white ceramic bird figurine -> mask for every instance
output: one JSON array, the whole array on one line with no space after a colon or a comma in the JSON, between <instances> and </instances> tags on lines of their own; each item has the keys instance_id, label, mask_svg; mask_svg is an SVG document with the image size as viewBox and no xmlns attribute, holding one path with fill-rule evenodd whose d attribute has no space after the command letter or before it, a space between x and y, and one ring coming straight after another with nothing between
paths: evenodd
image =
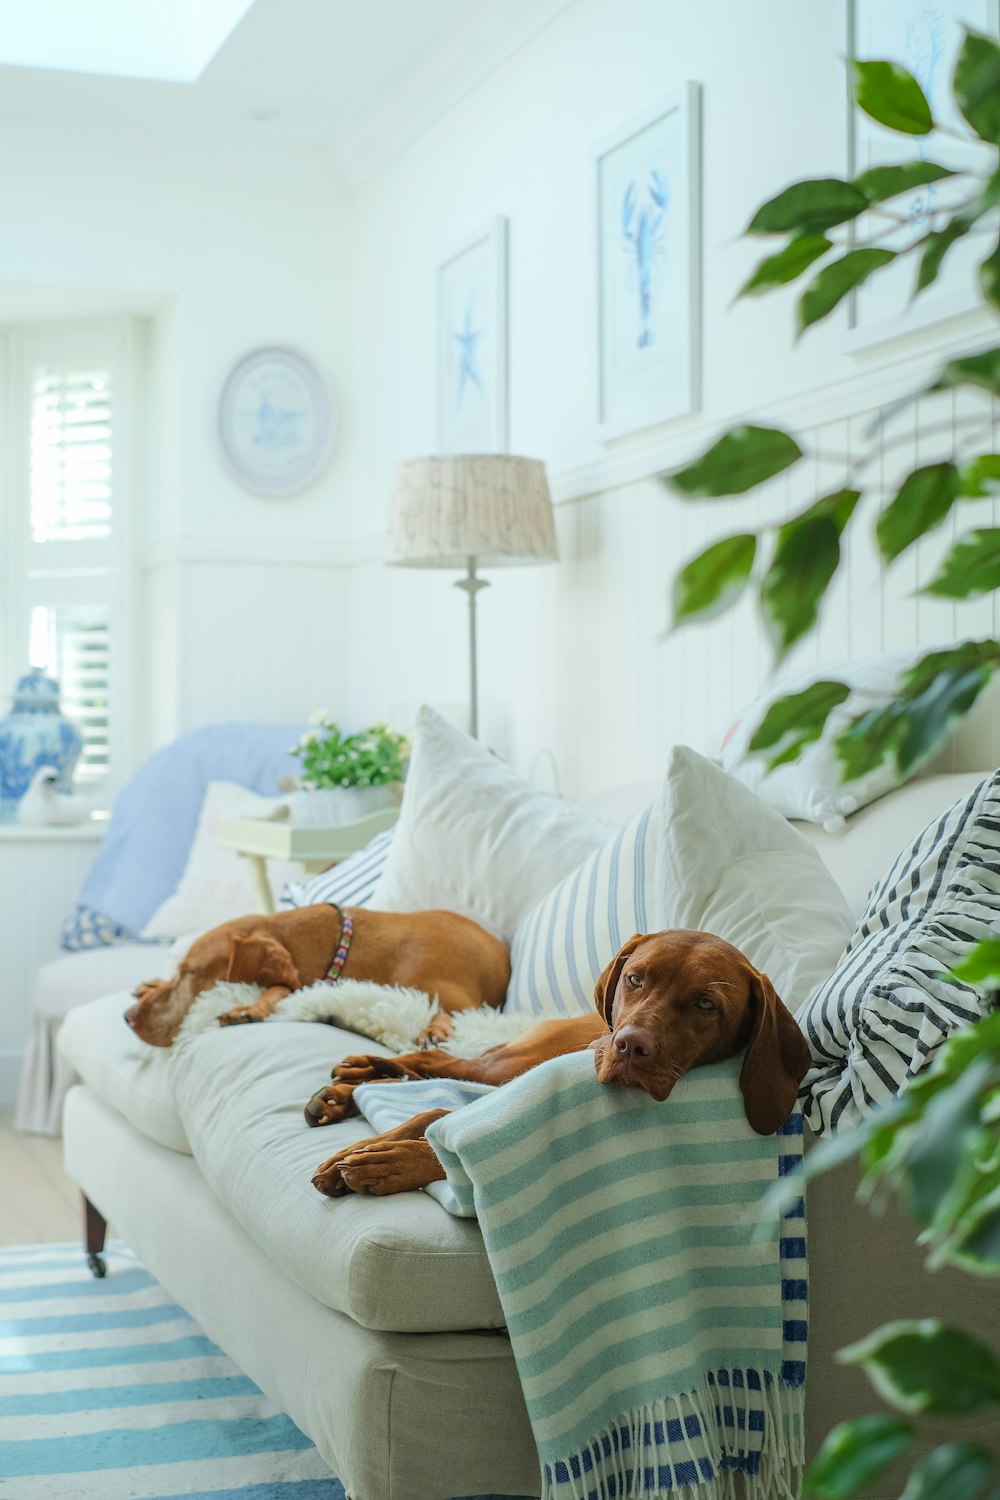
<instances>
[{"instance_id":1,"label":"white ceramic bird figurine","mask_svg":"<svg viewBox=\"0 0 1000 1500\"><path fill-rule=\"evenodd\" d=\"M59 775L51 766L43 766L36 771L28 788L18 805L18 821L23 824L38 825L75 825L86 821L96 806L93 796L62 792L55 786Z\"/></svg>"}]
</instances>

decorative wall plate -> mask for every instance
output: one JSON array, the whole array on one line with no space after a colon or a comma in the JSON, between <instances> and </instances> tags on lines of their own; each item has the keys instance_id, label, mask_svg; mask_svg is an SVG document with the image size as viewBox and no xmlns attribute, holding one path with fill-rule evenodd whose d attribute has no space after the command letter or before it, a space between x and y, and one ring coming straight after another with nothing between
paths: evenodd
<instances>
[{"instance_id":1,"label":"decorative wall plate","mask_svg":"<svg viewBox=\"0 0 1000 1500\"><path fill-rule=\"evenodd\" d=\"M267 497L287 496L303 489L319 476L332 454L336 433L336 416L331 398L319 373L307 359L289 348L269 347L249 352L231 371L221 393L219 409L219 434L224 457L235 478L248 490Z\"/></svg>"}]
</instances>

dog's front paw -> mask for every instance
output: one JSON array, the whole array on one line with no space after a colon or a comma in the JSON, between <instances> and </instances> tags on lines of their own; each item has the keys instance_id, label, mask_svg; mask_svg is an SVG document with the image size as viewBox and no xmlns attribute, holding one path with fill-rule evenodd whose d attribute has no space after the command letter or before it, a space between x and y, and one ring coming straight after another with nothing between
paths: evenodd
<instances>
[{"instance_id":1,"label":"dog's front paw","mask_svg":"<svg viewBox=\"0 0 1000 1500\"><path fill-rule=\"evenodd\" d=\"M341 1160L349 1152L340 1152L320 1165L312 1177L312 1185L323 1195L329 1197L345 1196L352 1190L346 1183L341 1173Z\"/></svg>"},{"instance_id":2,"label":"dog's front paw","mask_svg":"<svg viewBox=\"0 0 1000 1500\"><path fill-rule=\"evenodd\" d=\"M454 1029L451 1015L442 1011L437 1011L426 1026L417 1036L417 1045L422 1048L432 1048L451 1037Z\"/></svg>"},{"instance_id":3,"label":"dog's front paw","mask_svg":"<svg viewBox=\"0 0 1000 1500\"><path fill-rule=\"evenodd\" d=\"M258 1019L251 1014L251 1007L246 1006L242 1007L236 1007L218 1016L218 1026L223 1027L238 1025L249 1024Z\"/></svg>"},{"instance_id":4,"label":"dog's front paw","mask_svg":"<svg viewBox=\"0 0 1000 1500\"><path fill-rule=\"evenodd\" d=\"M334 1084L318 1090L307 1103L304 1109L305 1118L310 1126L326 1126L358 1113L358 1109L353 1100L354 1085Z\"/></svg>"},{"instance_id":5,"label":"dog's front paw","mask_svg":"<svg viewBox=\"0 0 1000 1500\"><path fill-rule=\"evenodd\" d=\"M333 1067L331 1074L334 1083L355 1085L380 1079L414 1078L419 1076L394 1059L367 1055L353 1055L344 1058Z\"/></svg>"},{"instance_id":6,"label":"dog's front paw","mask_svg":"<svg viewBox=\"0 0 1000 1500\"><path fill-rule=\"evenodd\" d=\"M392 1140L378 1139L359 1143L345 1152L337 1163L338 1177L348 1190L365 1195L381 1196L419 1189L444 1176L433 1150L423 1138L414 1140Z\"/></svg>"}]
</instances>

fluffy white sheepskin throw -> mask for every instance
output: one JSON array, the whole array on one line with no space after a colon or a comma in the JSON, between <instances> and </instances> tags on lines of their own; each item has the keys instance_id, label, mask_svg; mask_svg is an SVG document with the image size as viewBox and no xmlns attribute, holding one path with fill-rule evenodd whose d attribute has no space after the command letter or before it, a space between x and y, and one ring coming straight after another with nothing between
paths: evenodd
<instances>
[{"instance_id":1,"label":"fluffy white sheepskin throw","mask_svg":"<svg viewBox=\"0 0 1000 1500\"><path fill-rule=\"evenodd\" d=\"M397 1053L413 1050L418 1038L438 1009L436 1001L420 990L344 978L332 984L321 982L294 992L281 1001L268 1022L308 1021L331 1022L377 1041ZM453 1034L440 1045L456 1057L471 1058L522 1034L537 1020L532 1016L503 1014L488 1006L453 1015ZM262 992L261 985L221 983L199 996L186 1016L175 1040L175 1048L183 1045L214 1024L220 1015L234 1008L252 1003Z\"/></svg>"}]
</instances>

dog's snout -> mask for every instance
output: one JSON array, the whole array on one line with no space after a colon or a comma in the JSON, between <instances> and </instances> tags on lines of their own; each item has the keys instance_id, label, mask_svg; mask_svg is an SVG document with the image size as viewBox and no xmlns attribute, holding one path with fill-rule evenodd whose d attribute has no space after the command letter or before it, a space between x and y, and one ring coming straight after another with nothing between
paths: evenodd
<instances>
[{"instance_id":1,"label":"dog's snout","mask_svg":"<svg viewBox=\"0 0 1000 1500\"><path fill-rule=\"evenodd\" d=\"M623 1062L646 1063L652 1061L655 1050L655 1040L651 1032L633 1024L628 1024L619 1028L614 1034L613 1043L615 1050Z\"/></svg>"},{"instance_id":2,"label":"dog's snout","mask_svg":"<svg viewBox=\"0 0 1000 1500\"><path fill-rule=\"evenodd\" d=\"M139 1007L138 1002L126 1010L123 1017L126 1023L130 1028L134 1029Z\"/></svg>"}]
</instances>

